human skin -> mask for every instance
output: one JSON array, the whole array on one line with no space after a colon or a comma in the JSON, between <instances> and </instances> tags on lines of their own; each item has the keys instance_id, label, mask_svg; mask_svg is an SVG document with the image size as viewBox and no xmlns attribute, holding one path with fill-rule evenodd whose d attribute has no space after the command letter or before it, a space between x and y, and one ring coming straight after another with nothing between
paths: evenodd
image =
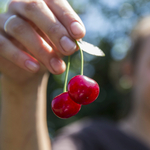
<instances>
[{"instance_id":1,"label":"human skin","mask_svg":"<svg viewBox=\"0 0 150 150\"><path fill-rule=\"evenodd\" d=\"M138 55L137 61L134 65L130 62L128 65L128 70L130 70L130 73L128 74L130 77L133 83L132 92L132 96L133 106L131 111L129 115L124 119L119 122L119 127L125 132L130 135L134 136L140 140L144 143L149 147L150 147L150 116L149 118L150 114L150 36L148 36L144 42L140 50L140 52Z\"/></svg>"},{"instance_id":2,"label":"human skin","mask_svg":"<svg viewBox=\"0 0 150 150\"><path fill-rule=\"evenodd\" d=\"M0 56L2 56L8 60L12 62L23 69L32 72L36 72L40 69L39 62L41 62L52 74L58 74L63 73L65 69L65 65L61 57L73 54L77 49L77 47L74 40L82 38L85 34L85 29L83 23L74 11L70 6L66 0L21 0L12 0L8 8L8 12L0 15L0 47L1 51ZM9 21L7 25L7 36L4 32L3 28L6 21L11 15L17 15L17 17ZM17 46L21 43L21 47ZM11 51L8 50L11 49Z\"/></svg>"},{"instance_id":3,"label":"human skin","mask_svg":"<svg viewBox=\"0 0 150 150\"><path fill-rule=\"evenodd\" d=\"M54 74L59 74L65 71L65 65L61 57L65 55L70 55L76 51L76 47L74 50L68 44L65 48L69 51L64 51L64 48L60 43L61 38L65 35L71 39L79 39L83 37L85 33L84 25L82 30L76 27L76 23L72 25L73 22L78 22L82 24L81 20L79 18L71 8L67 2L67 1L62 0L59 4L57 0L38 1L32 0L15 0L10 3L8 11L4 14L0 15L0 67L2 91L1 109L0 126L0 150L49 150L51 149L46 120L46 92L47 82L49 74L48 71ZM7 35L3 30L4 22L12 15L16 13L24 18L18 17L10 21L7 26ZM36 64L29 68L27 66L28 59L29 60ZM55 63L51 63L52 58L58 59ZM36 26L32 24L33 22L37 25ZM63 38L64 44L66 42ZM56 15L59 21L56 19Z\"/></svg>"}]
</instances>

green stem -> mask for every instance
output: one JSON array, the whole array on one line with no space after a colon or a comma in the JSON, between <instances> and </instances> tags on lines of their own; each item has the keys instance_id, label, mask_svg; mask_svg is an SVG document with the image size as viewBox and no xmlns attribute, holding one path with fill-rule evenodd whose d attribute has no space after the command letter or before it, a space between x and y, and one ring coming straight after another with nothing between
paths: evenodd
<instances>
[{"instance_id":1,"label":"green stem","mask_svg":"<svg viewBox=\"0 0 150 150\"><path fill-rule=\"evenodd\" d=\"M76 40L76 44L78 45L80 51L81 61L81 73L79 74L83 75L83 71L84 63L84 59L83 52L79 45L77 41Z\"/></svg>"},{"instance_id":2,"label":"green stem","mask_svg":"<svg viewBox=\"0 0 150 150\"><path fill-rule=\"evenodd\" d=\"M63 91L64 92L68 91L67 90L67 83L69 71L70 65L70 56L68 56L68 60L66 72L65 77L65 81Z\"/></svg>"}]
</instances>

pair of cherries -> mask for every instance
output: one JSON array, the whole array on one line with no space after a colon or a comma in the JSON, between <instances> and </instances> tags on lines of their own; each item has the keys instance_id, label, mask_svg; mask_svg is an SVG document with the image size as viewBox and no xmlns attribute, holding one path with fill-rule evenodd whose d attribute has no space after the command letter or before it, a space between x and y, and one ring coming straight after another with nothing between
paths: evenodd
<instances>
[{"instance_id":1,"label":"pair of cherries","mask_svg":"<svg viewBox=\"0 0 150 150\"><path fill-rule=\"evenodd\" d=\"M80 110L82 105L86 105L91 103L94 101L95 101L99 94L100 89L98 83L92 79L87 77L83 75L83 67L84 65L83 50L88 53L92 55L101 56L105 56L105 55L102 50L99 49L99 48L88 43L80 40L81 41L75 41L78 46L80 50L81 58L81 75L78 75L72 78L69 82L67 88L67 82L70 64L70 56L68 56L68 64L67 66L65 79L64 86L64 92L61 94L55 97L52 101L52 109L55 115L59 117L59 118L63 118L63 119L71 117L77 114Z\"/></svg>"},{"instance_id":2,"label":"pair of cherries","mask_svg":"<svg viewBox=\"0 0 150 150\"><path fill-rule=\"evenodd\" d=\"M92 79L87 77L83 75L77 75L70 80L68 84L68 91L61 94L55 97L52 101L52 109L55 115L59 117L59 118L63 118L63 119L71 117L75 115L80 111L81 107L81 105L86 105L91 103L94 101L95 101L99 94L100 89L98 83Z\"/></svg>"}]
</instances>

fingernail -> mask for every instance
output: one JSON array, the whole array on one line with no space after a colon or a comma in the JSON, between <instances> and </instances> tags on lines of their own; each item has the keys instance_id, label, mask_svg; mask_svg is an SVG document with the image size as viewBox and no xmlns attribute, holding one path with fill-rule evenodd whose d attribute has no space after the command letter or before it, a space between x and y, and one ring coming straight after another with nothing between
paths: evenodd
<instances>
[{"instance_id":1,"label":"fingernail","mask_svg":"<svg viewBox=\"0 0 150 150\"><path fill-rule=\"evenodd\" d=\"M38 71L39 67L39 65L33 62L34 61L26 60L25 65L28 69L34 72Z\"/></svg>"},{"instance_id":2,"label":"fingernail","mask_svg":"<svg viewBox=\"0 0 150 150\"><path fill-rule=\"evenodd\" d=\"M71 30L74 35L79 35L84 34L82 33L86 31L85 30L83 26L79 23L77 22L73 22L71 25Z\"/></svg>"},{"instance_id":3,"label":"fingernail","mask_svg":"<svg viewBox=\"0 0 150 150\"><path fill-rule=\"evenodd\" d=\"M50 61L50 63L54 71L58 73L59 72L61 71L62 65L64 65L64 63L60 61L60 60L56 58L52 58Z\"/></svg>"},{"instance_id":4,"label":"fingernail","mask_svg":"<svg viewBox=\"0 0 150 150\"><path fill-rule=\"evenodd\" d=\"M75 51L76 50L76 46L75 42L74 42L66 36L64 36L60 39L60 43L63 49L67 52L71 51Z\"/></svg>"}]
</instances>

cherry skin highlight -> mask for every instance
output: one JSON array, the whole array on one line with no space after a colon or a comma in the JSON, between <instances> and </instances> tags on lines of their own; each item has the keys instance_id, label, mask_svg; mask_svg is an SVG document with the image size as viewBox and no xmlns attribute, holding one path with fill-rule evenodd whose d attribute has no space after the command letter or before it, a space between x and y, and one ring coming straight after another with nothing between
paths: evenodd
<instances>
[{"instance_id":1,"label":"cherry skin highlight","mask_svg":"<svg viewBox=\"0 0 150 150\"><path fill-rule=\"evenodd\" d=\"M64 119L69 118L75 115L80 111L81 107L81 105L74 102L70 97L68 93L69 92L65 92L55 97L52 101L51 106L54 113L54 114L60 118Z\"/></svg>"},{"instance_id":2,"label":"cherry skin highlight","mask_svg":"<svg viewBox=\"0 0 150 150\"><path fill-rule=\"evenodd\" d=\"M92 103L94 101L95 101L99 94L100 89L98 83L94 80L83 75L78 75L74 77L69 81L68 86L68 91L69 95L72 99L73 100L77 103L79 104L86 105Z\"/></svg>"}]
</instances>

